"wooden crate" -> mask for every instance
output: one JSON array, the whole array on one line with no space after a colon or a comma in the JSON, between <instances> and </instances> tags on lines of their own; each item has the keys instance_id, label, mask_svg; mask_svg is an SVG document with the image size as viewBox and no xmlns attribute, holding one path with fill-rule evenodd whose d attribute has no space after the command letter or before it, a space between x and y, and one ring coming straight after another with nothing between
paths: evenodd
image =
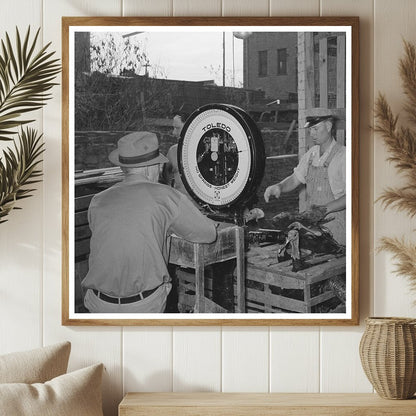
<instances>
[{"instance_id":1,"label":"wooden crate","mask_svg":"<svg viewBox=\"0 0 416 416\"><path fill-rule=\"evenodd\" d=\"M325 282L334 277L345 273L345 256L325 255L315 257L308 261L316 264L305 270L298 272L291 272L292 265L290 260L281 263L277 263L277 246L269 246L264 248L256 247L250 249L246 257L246 272L245 287L246 313L312 313L325 302L337 297ZM195 305L195 275L191 269L178 271L178 291L179 309L185 312L192 312ZM205 273L204 296L211 301L213 285L212 275ZM238 293L235 278L234 287L234 294ZM234 296L234 304L236 305L237 296ZM217 312L223 312L220 308Z\"/></svg>"},{"instance_id":2,"label":"wooden crate","mask_svg":"<svg viewBox=\"0 0 416 416\"><path fill-rule=\"evenodd\" d=\"M219 223L217 238L215 242L208 244L204 244L192 243L176 236L172 236L171 240L170 249L169 262L182 268L190 268L194 269L196 278L193 278L194 298L183 296L189 300L182 304L192 306L196 312L228 312L224 309L213 303L210 298L205 297L205 292L206 278L205 273L208 266L212 266L235 259L236 263L236 288L234 292L237 298L237 302L234 309L238 312L245 312L245 290L244 286L245 280L245 269L244 265L245 261L244 244L244 229L235 225L226 223ZM189 278L181 280L183 287L179 286L179 292L185 295L189 294Z\"/></svg>"},{"instance_id":3,"label":"wooden crate","mask_svg":"<svg viewBox=\"0 0 416 416\"><path fill-rule=\"evenodd\" d=\"M195 302L195 272L191 269L178 268L176 272L176 276L178 284L178 308L179 312L183 313L194 312ZM204 296L209 299L212 299L212 277L206 273L204 277L205 281L204 288Z\"/></svg>"},{"instance_id":4,"label":"wooden crate","mask_svg":"<svg viewBox=\"0 0 416 416\"><path fill-rule=\"evenodd\" d=\"M195 280L195 272L191 269L181 269L176 270L176 275L178 283L178 310L182 313L193 313L195 309L195 295L196 291ZM204 294L205 312L214 313L230 313L226 309L213 301L214 296L213 293L213 282L212 269L207 269L204 275ZM234 296L234 307L237 307L237 296L235 295ZM234 295L236 293L237 287L236 283L234 281Z\"/></svg>"},{"instance_id":5,"label":"wooden crate","mask_svg":"<svg viewBox=\"0 0 416 416\"><path fill-rule=\"evenodd\" d=\"M91 199L95 195L91 194L75 198L75 203L75 242L75 274L74 278L75 292L75 312L86 312L83 303L84 294L81 285L81 283L88 271L88 259L90 251L90 241L91 233L88 222L88 209Z\"/></svg>"},{"instance_id":6,"label":"wooden crate","mask_svg":"<svg viewBox=\"0 0 416 416\"><path fill-rule=\"evenodd\" d=\"M247 312L279 313L283 312L302 313L312 313L325 302L337 296L325 282L335 277L345 275L346 257L331 254L312 257L307 262L312 265L304 270L292 272L292 262L289 260L279 263L277 259L277 253L278 247L273 245L266 247L252 247L247 254L246 279L246 302Z\"/></svg>"}]
</instances>

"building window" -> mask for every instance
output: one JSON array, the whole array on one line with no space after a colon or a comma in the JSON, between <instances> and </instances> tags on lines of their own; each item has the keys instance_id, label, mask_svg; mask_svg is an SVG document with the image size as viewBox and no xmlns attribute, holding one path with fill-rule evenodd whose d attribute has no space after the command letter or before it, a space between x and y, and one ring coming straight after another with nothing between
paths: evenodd
<instances>
[{"instance_id":1,"label":"building window","mask_svg":"<svg viewBox=\"0 0 416 416\"><path fill-rule=\"evenodd\" d=\"M267 76L267 50L263 51L259 51L258 54L258 76L261 77Z\"/></svg>"},{"instance_id":2,"label":"building window","mask_svg":"<svg viewBox=\"0 0 416 416\"><path fill-rule=\"evenodd\" d=\"M277 52L277 75L287 75L287 50L288 49L284 48L282 49L278 49Z\"/></svg>"}]
</instances>

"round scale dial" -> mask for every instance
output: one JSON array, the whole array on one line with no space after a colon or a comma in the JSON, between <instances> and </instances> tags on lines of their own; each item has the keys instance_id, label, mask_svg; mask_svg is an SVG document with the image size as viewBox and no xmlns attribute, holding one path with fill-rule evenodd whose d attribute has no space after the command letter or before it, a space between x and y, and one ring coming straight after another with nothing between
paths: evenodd
<instances>
[{"instance_id":1,"label":"round scale dial","mask_svg":"<svg viewBox=\"0 0 416 416\"><path fill-rule=\"evenodd\" d=\"M189 193L200 203L219 209L246 202L251 198L263 176L264 168L264 147L260 132L251 118L241 108L220 104L210 104L200 108L193 113L183 127L178 146L178 165L182 180Z\"/></svg>"}]
</instances>

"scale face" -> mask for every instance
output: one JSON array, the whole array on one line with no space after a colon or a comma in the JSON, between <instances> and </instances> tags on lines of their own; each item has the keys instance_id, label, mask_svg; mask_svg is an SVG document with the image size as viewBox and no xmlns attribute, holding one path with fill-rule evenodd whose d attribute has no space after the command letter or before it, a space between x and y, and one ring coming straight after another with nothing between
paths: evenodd
<instances>
[{"instance_id":1,"label":"scale face","mask_svg":"<svg viewBox=\"0 0 416 416\"><path fill-rule=\"evenodd\" d=\"M189 193L199 202L218 209L234 206L245 202L250 198L261 180L264 172L264 147L260 132L250 117L242 110L236 107L222 104L210 104L200 108L193 113L184 125L178 145L178 165L182 180Z\"/></svg>"}]
</instances>

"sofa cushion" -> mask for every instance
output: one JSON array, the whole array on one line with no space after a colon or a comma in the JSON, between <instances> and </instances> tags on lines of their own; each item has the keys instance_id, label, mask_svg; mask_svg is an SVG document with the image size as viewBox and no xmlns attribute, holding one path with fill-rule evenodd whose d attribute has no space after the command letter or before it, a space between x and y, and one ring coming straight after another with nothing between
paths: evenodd
<instances>
[{"instance_id":1,"label":"sofa cushion","mask_svg":"<svg viewBox=\"0 0 416 416\"><path fill-rule=\"evenodd\" d=\"M70 342L64 342L28 351L11 353L0 356L0 383L42 383L66 373L67 369L71 346Z\"/></svg>"},{"instance_id":2,"label":"sofa cushion","mask_svg":"<svg viewBox=\"0 0 416 416\"><path fill-rule=\"evenodd\" d=\"M22 383L8 383L0 384L0 415L29 416L103 416L102 409L102 400L101 385L103 368L103 364L98 364L57 377L45 383L26 384Z\"/></svg>"}]
</instances>

